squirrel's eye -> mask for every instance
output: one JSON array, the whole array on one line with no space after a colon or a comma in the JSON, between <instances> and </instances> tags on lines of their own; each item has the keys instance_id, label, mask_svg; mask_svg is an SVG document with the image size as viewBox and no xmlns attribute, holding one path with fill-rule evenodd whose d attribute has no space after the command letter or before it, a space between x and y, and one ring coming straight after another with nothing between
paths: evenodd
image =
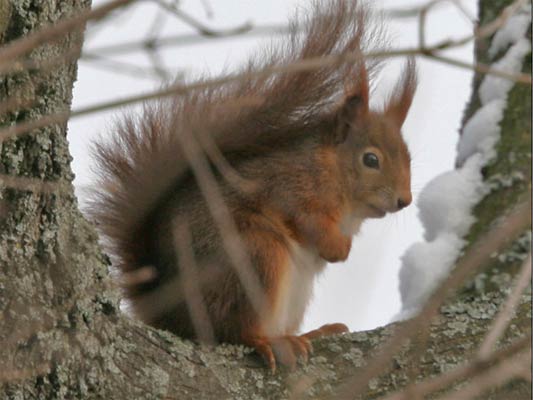
<instances>
[{"instance_id":1,"label":"squirrel's eye","mask_svg":"<svg viewBox=\"0 0 533 400\"><path fill-rule=\"evenodd\" d=\"M364 165L370 168L379 169L379 160L376 154L369 152L368 152L363 155L363 161Z\"/></svg>"}]
</instances>

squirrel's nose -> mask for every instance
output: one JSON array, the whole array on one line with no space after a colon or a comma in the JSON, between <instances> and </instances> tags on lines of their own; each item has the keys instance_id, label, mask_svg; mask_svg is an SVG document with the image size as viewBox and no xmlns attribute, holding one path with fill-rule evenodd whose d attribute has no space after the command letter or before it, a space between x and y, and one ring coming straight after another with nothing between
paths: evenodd
<instances>
[{"instance_id":1,"label":"squirrel's nose","mask_svg":"<svg viewBox=\"0 0 533 400\"><path fill-rule=\"evenodd\" d=\"M405 195L398 198L397 203L398 210L400 210L406 207L411 203L412 199L412 197L410 193L407 195Z\"/></svg>"}]
</instances>

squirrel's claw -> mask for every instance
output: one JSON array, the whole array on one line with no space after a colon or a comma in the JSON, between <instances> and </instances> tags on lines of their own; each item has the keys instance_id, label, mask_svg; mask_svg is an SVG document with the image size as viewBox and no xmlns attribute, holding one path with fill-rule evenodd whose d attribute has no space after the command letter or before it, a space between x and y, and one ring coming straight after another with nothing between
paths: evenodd
<instances>
[{"instance_id":1,"label":"squirrel's claw","mask_svg":"<svg viewBox=\"0 0 533 400\"><path fill-rule=\"evenodd\" d=\"M312 345L308 338L301 336L295 336L289 335L274 338L256 338L248 340L248 345L254 348L257 353L262 356L272 373L276 373L277 364L284 365L293 371L296 366L299 357L307 363L309 356L312 352Z\"/></svg>"},{"instance_id":2,"label":"squirrel's claw","mask_svg":"<svg viewBox=\"0 0 533 400\"><path fill-rule=\"evenodd\" d=\"M296 356L302 358L306 363L309 358L309 354L312 354L312 344L307 338L298 336L286 336L285 339L291 344L293 352Z\"/></svg>"},{"instance_id":3,"label":"squirrel's claw","mask_svg":"<svg viewBox=\"0 0 533 400\"><path fill-rule=\"evenodd\" d=\"M264 338L254 338L252 339L248 339L246 342L247 345L254 348L257 353L261 356L273 374L276 372L276 360L271 344L268 339Z\"/></svg>"}]
</instances>

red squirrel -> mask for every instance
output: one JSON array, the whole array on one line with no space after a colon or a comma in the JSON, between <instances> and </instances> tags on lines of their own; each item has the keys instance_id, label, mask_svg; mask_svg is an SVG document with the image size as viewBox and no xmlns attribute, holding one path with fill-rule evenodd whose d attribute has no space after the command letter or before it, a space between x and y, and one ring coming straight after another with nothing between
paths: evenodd
<instances>
[{"instance_id":1,"label":"red squirrel","mask_svg":"<svg viewBox=\"0 0 533 400\"><path fill-rule=\"evenodd\" d=\"M184 338L198 339L194 315L180 284L184 255L177 251L176 239L178 226L185 226L189 233L190 253L188 269L193 269L201 305L215 341L242 344L253 347L274 370L277 363L293 366L299 357L308 358L313 338L347 331L345 324L330 324L302 335L297 334L312 293L314 278L330 263L347 260L353 237L363 220L399 211L411 203L410 178L410 155L401 134L401 128L410 107L416 87L416 67L410 58L391 96L381 111L369 110L369 81L376 71L377 63L358 57L355 61L328 63L303 72L286 72L273 75L253 73L263 68L319 57L357 55L380 43L380 30L367 27L368 9L354 1L325 0L313 3L310 13L292 22L289 36L277 46L270 46L248 63L242 78L220 86L209 86L147 104L141 114L124 116L110 139L94 146L99 176L89 212L103 236L106 247L119 274L129 278L149 267L154 273L151 279L130 280L124 290L133 314L152 326L170 331ZM228 255L221 233L184 153L184 137L206 138L243 181L254 183L247 191L226 178L213 158L205 157L244 247L263 294L263 308L255 308ZM252 97L261 100L255 103L239 105L239 100Z\"/></svg>"}]
</instances>

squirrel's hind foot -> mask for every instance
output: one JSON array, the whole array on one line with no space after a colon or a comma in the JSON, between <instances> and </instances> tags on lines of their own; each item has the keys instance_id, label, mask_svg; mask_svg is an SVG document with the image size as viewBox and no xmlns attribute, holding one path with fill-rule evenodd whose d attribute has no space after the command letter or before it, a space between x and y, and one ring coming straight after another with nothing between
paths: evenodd
<instances>
[{"instance_id":1,"label":"squirrel's hind foot","mask_svg":"<svg viewBox=\"0 0 533 400\"><path fill-rule=\"evenodd\" d=\"M272 372L275 373L278 364L286 366L292 370L296 367L297 360L299 358L306 362L312 352L312 346L310 341L307 337L299 336L288 335L272 338L261 337L248 339L245 343L254 348L259 355L263 358Z\"/></svg>"}]
</instances>

